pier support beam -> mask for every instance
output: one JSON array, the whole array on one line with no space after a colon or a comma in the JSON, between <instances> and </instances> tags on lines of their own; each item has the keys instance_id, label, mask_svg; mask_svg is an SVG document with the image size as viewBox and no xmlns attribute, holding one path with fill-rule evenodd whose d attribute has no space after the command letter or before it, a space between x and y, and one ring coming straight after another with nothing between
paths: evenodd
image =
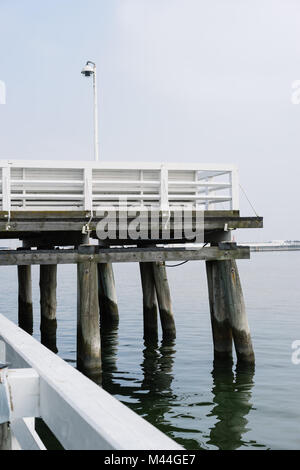
<instances>
[{"instance_id":1,"label":"pier support beam","mask_svg":"<svg viewBox=\"0 0 300 470\"><path fill-rule=\"evenodd\" d=\"M90 378L99 383L101 374L101 351L100 336L99 313L97 263L91 260L86 262L78 263L77 267L78 279L77 328L77 368ZM88 250L93 253L94 246L83 247L85 254Z\"/></svg>"},{"instance_id":2,"label":"pier support beam","mask_svg":"<svg viewBox=\"0 0 300 470\"><path fill-rule=\"evenodd\" d=\"M32 335L33 331L33 317L32 294L32 288L31 269L31 265L19 265L18 268L18 326L28 333Z\"/></svg>"},{"instance_id":3,"label":"pier support beam","mask_svg":"<svg viewBox=\"0 0 300 470\"><path fill-rule=\"evenodd\" d=\"M232 337L234 342L238 362L243 363L254 364L255 360L245 306L241 284L235 259L224 261L210 261L206 262L212 325L214 343L215 359L232 359Z\"/></svg>"},{"instance_id":4,"label":"pier support beam","mask_svg":"<svg viewBox=\"0 0 300 470\"><path fill-rule=\"evenodd\" d=\"M214 352L214 359L216 362L221 361L226 361L232 364L232 331L229 318L228 311L225 301L224 282L221 269L220 262L216 261L206 261L206 267L207 277L209 298L211 318Z\"/></svg>"},{"instance_id":5,"label":"pier support beam","mask_svg":"<svg viewBox=\"0 0 300 470\"><path fill-rule=\"evenodd\" d=\"M238 361L245 363L254 364L255 360L251 337L250 330L247 317L242 289L237 265L235 260L227 260L222 266L225 282L225 290L227 294L227 302L234 343Z\"/></svg>"},{"instance_id":6,"label":"pier support beam","mask_svg":"<svg viewBox=\"0 0 300 470\"><path fill-rule=\"evenodd\" d=\"M174 318L172 308L171 298L169 286L167 276L165 264L164 262L154 262L152 264L157 300L159 308L161 322L163 334L163 339L172 339L176 337L176 331Z\"/></svg>"},{"instance_id":7,"label":"pier support beam","mask_svg":"<svg viewBox=\"0 0 300 470\"><path fill-rule=\"evenodd\" d=\"M153 263L139 263L140 267L141 281L142 285L143 297L143 313L144 335L144 340L153 340L157 341L158 337L158 330L157 307L156 296L154 279L153 268Z\"/></svg>"},{"instance_id":8,"label":"pier support beam","mask_svg":"<svg viewBox=\"0 0 300 470\"><path fill-rule=\"evenodd\" d=\"M12 450L11 433L9 423L2 423L4 424L0 424L0 451L8 450Z\"/></svg>"},{"instance_id":9,"label":"pier support beam","mask_svg":"<svg viewBox=\"0 0 300 470\"><path fill-rule=\"evenodd\" d=\"M41 323L40 327L41 335L41 343L54 352L57 353L56 338L57 325L56 314L57 301L56 298L57 276L57 265L40 265L40 295L41 317Z\"/></svg>"},{"instance_id":10,"label":"pier support beam","mask_svg":"<svg viewBox=\"0 0 300 470\"><path fill-rule=\"evenodd\" d=\"M101 326L107 328L105 327L113 328L117 327L119 322L119 317L116 292L115 285L114 275L113 270L112 263L98 263L98 284L99 298L100 318Z\"/></svg>"}]
</instances>

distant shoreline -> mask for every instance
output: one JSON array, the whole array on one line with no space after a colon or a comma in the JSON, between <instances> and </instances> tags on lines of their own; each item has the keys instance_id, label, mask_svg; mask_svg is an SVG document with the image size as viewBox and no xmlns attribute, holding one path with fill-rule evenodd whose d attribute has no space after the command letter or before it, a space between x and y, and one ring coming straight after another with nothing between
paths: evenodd
<instances>
[{"instance_id":1,"label":"distant shoreline","mask_svg":"<svg viewBox=\"0 0 300 470\"><path fill-rule=\"evenodd\" d=\"M249 246L251 252L259 252L263 251L264 252L269 251L267 252L274 251L300 251L300 242L298 243L284 243L280 244L270 243L242 243L238 245L245 246Z\"/></svg>"}]
</instances>

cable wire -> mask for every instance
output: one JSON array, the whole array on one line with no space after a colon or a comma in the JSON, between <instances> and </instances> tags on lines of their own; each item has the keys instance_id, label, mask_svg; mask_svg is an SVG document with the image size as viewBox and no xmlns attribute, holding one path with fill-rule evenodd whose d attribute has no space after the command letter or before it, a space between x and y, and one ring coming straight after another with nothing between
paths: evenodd
<instances>
[{"instance_id":1,"label":"cable wire","mask_svg":"<svg viewBox=\"0 0 300 470\"><path fill-rule=\"evenodd\" d=\"M165 264L166 267L176 267L180 266L189 262L191 260L186 260L182 262L175 265L169 265ZM204 244L199 250L199 251L203 249L208 243L208 242Z\"/></svg>"},{"instance_id":2,"label":"cable wire","mask_svg":"<svg viewBox=\"0 0 300 470\"><path fill-rule=\"evenodd\" d=\"M259 218L259 216L250 200L249 199L247 195L245 190L244 189L240 183L239 185L243 192L249 204L253 210L257 218L258 216Z\"/></svg>"}]
</instances>

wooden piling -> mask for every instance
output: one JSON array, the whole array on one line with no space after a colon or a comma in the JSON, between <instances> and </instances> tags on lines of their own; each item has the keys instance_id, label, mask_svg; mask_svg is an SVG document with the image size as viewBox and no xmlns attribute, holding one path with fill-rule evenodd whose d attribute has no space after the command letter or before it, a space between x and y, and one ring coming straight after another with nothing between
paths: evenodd
<instances>
[{"instance_id":1,"label":"wooden piling","mask_svg":"<svg viewBox=\"0 0 300 470\"><path fill-rule=\"evenodd\" d=\"M119 321L119 317L116 292L115 285L114 275L113 270L112 263L98 263L98 285L99 299L100 317L101 327L106 327L110 328L118 326Z\"/></svg>"},{"instance_id":2,"label":"wooden piling","mask_svg":"<svg viewBox=\"0 0 300 470\"><path fill-rule=\"evenodd\" d=\"M226 300L232 332L238 362L250 364L254 364L255 360L250 331L241 284L238 270L236 262L233 258L227 261L220 262L222 269L225 286Z\"/></svg>"},{"instance_id":3,"label":"wooden piling","mask_svg":"<svg viewBox=\"0 0 300 470\"><path fill-rule=\"evenodd\" d=\"M57 302L56 298L57 276L57 265L40 265L40 295L41 317L41 323L40 327L41 335L41 343L54 352L57 353L56 338L57 323L56 316L56 310Z\"/></svg>"},{"instance_id":4,"label":"wooden piling","mask_svg":"<svg viewBox=\"0 0 300 470\"><path fill-rule=\"evenodd\" d=\"M217 261L206 261L206 267L208 288L210 308L214 353L214 359L216 362L221 361L227 361L232 363L232 331L225 302L224 284L220 267Z\"/></svg>"},{"instance_id":5,"label":"wooden piling","mask_svg":"<svg viewBox=\"0 0 300 470\"><path fill-rule=\"evenodd\" d=\"M140 267L141 281L142 285L143 297L143 314L144 336L145 341L152 340L157 341L158 335L157 305L154 279L153 268L153 263L139 263Z\"/></svg>"},{"instance_id":6,"label":"wooden piling","mask_svg":"<svg viewBox=\"0 0 300 470\"><path fill-rule=\"evenodd\" d=\"M230 259L225 261L207 261L206 263L210 305L215 355L215 359L225 359L232 360L232 337L234 342L238 362L244 362L250 364L254 364L254 355L243 295L238 270L235 260Z\"/></svg>"},{"instance_id":7,"label":"wooden piling","mask_svg":"<svg viewBox=\"0 0 300 470\"><path fill-rule=\"evenodd\" d=\"M77 264L78 281L77 326L77 368L83 373L95 381L100 383L101 367L101 352L100 333L99 314L98 291L98 286L97 263L91 260L89 261L81 262ZM93 253L94 246L88 247L78 247L86 252Z\"/></svg>"},{"instance_id":8,"label":"wooden piling","mask_svg":"<svg viewBox=\"0 0 300 470\"><path fill-rule=\"evenodd\" d=\"M0 424L0 451L9 450L13 449L12 448L11 437L11 433L9 423L2 423L4 424Z\"/></svg>"},{"instance_id":9,"label":"wooden piling","mask_svg":"<svg viewBox=\"0 0 300 470\"><path fill-rule=\"evenodd\" d=\"M18 325L29 334L33 334L33 317L32 294L32 288L31 269L31 265L19 265L18 268Z\"/></svg>"},{"instance_id":10,"label":"wooden piling","mask_svg":"<svg viewBox=\"0 0 300 470\"><path fill-rule=\"evenodd\" d=\"M167 276L165 264L164 262L154 262L152 264L157 300L159 308L161 322L163 334L163 339L172 339L176 337L176 331L174 318L172 308L171 298L169 286Z\"/></svg>"}]
</instances>

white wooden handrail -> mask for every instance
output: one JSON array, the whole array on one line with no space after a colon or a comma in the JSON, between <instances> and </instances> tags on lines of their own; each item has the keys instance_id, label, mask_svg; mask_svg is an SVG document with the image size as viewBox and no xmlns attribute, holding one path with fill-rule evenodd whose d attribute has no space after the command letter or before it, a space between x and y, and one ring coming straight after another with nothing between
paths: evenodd
<instances>
[{"instance_id":1,"label":"white wooden handrail","mask_svg":"<svg viewBox=\"0 0 300 470\"><path fill-rule=\"evenodd\" d=\"M11 413L10 420L16 446L25 449L44 448L34 429L32 418L37 416L41 417L60 442L65 449L75 450L104 449L135 450L139 449L148 450L178 450L183 448L161 432L53 353L5 317L0 314L0 361L11 363L7 373L7 379L10 389Z\"/></svg>"},{"instance_id":2,"label":"white wooden handrail","mask_svg":"<svg viewBox=\"0 0 300 470\"><path fill-rule=\"evenodd\" d=\"M71 210L80 210L89 211L96 210L98 206L105 206L107 201L127 198L131 201L145 205L153 204L164 212L168 213L174 205L190 203L196 209L206 209L239 210L239 188L237 168L233 165L156 163L145 163L135 162L129 163L50 161L0 160L0 189L2 205L2 211L8 212L12 211Z\"/></svg>"}]
</instances>

